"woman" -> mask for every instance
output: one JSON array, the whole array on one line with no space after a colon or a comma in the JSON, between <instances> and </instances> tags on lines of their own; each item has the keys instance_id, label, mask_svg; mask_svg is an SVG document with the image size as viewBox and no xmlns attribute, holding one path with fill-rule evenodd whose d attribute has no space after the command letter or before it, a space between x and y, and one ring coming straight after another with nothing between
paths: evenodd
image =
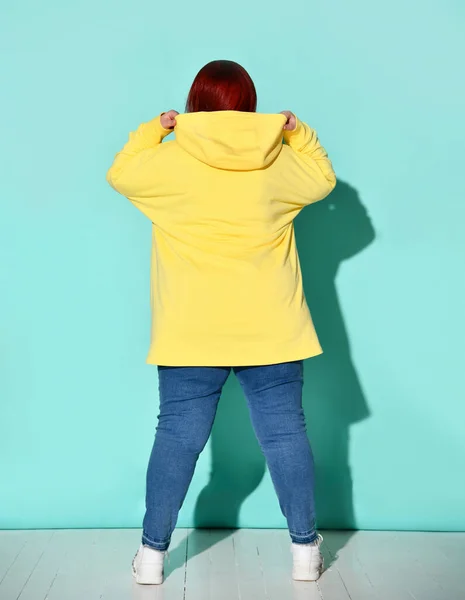
<instances>
[{"instance_id":1,"label":"woman","mask_svg":"<svg viewBox=\"0 0 465 600\"><path fill-rule=\"evenodd\" d=\"M293 226L294 217L307 205L326 197L337 183L332 166L314 131L291 113L256 114L256 91L250 76L240 65L229 61L215 61L206 65L196 76L188 96L185 115L172 110L139 127L116 158L107 175L108 182L152 221L152 264L151 281L152 331L147 363L158 365L160 402L157 430L147 472L146 510L141 544L133 562L133 573L138 583L154 584L163 582L163 561L199 455L208 440L223 385L233 369L245 393L255 432L265 457L289 530L294 561L293 576L296 580L317 580L324 566L319 547L322 539L315 529L313 460L302 407L303 359L322 353L304 295ZM176 141L161 143L174 129Z\"/></svg>"}]
</instances>

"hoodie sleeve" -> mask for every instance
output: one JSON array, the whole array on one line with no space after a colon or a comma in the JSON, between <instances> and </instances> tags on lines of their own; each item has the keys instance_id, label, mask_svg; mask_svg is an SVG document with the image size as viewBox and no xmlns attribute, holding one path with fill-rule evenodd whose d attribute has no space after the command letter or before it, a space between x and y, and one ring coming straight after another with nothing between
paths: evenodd
<instances>
[{"instance_id":1,"label":"hoodie sleeve","mask_svg":"<svg viewBox=\"0 0 465 600\"><path fill-rule=\"evenodd\" d=\"M141 124L135 132L131 132L129 136L129 140L122 149L116 156L112 165L108 171L106 177L109 184L117 191L123 195L128 197L137 196L140 192L141 182L140 173L141 169L146 163L152 159L157 152L164 138L174 130L168 130L163 128L160 121L160 115L150 122Z\"/></svg>"},{"instance_id":2,"label":"hoodie sleeve","mask_svg":"<svg viewBox=\"0 0 465 600\"><path fill-rule=\"evenodd\" d=\"M284 140L295 153L298 160L303 168L299 170L301 175L295 179L298 188L297 193L301 204L304 205L310 204L326 197L334 188L336 184L336 177L331 163L325 150L320 143L316 131L296 118L296 127L293 131L284 130Z\"/></svg>"}]
</instances>

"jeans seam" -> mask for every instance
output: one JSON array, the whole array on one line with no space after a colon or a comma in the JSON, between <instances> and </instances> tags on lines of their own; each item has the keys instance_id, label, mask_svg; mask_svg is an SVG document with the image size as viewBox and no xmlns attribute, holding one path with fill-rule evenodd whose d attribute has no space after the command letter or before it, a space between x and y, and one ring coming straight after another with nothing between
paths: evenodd
<instances>
[{"instance_id":1,"label":"jeans seam","mask_svg":"<svg viewBox=\"0 0 465 600\"><path fill-rule=\"evenodd\" d=\"M292 531L290 531L290 534L295 537L302 537L300 538L308 537L315 534L316 533L315 529L302 533L296 533Z\"/></svg>"},{"instance_id":2,"label":"jeans seam","mask_svg":"<svg viewBox=\"0 0 465 600\"><path fill-rule=\"evenodd\" d=\"M315 531L310 534L306 536L297 536L293 534L290 534L292 542L294 543L301 544L310 544L317 540L318 539L318 535L316 531Z\"/></svg>"},{"instance_id":3,"label":"jeans seam","mask_svg":"<svg viewBox=\"0 0 465 600\"><path fill-rule=\"evenodd\" d=\"M169 537L164 539L165 540L155 540L151 538L151 537L144 533L143 532L142 537L143 541L147 541L149 544L154 545L164 546L170 543L170 539Z\"/></svg>"}]
</instances>

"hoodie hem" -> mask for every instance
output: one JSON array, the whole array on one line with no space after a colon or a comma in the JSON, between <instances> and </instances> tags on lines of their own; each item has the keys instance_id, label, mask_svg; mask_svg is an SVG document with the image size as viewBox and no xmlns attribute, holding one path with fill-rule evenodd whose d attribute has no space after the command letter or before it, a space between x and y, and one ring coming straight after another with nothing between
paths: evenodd
<instances>
[{"instance_id":1,"label":"hoodie hem","mask_svg":"<svg viewBox=\"0 0 465 600\"><path fill-rule=\"evenodd\" d=\"M181 352L175 356L169 353L157 352L149 352L146 361L147 364L160 366L187 366L191 367L198 366L236 367L247 366L263 366L303 360L321 355L323 351L319 345L310 349L299 352L292 352L273 355L265 354L256 354L247 356L246 353L233 353L221 355L194 353L184 354Z\"/></svg>"}]
</instances>

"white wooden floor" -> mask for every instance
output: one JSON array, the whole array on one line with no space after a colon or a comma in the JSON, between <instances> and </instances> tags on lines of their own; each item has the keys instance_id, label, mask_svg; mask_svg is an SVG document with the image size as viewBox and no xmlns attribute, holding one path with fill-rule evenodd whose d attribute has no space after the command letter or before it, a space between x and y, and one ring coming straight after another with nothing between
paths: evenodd
<instances>
[{"instance_id":1,"label":"white wooden floor","mask_svg":"<svg viewBox=\"0 0 465 600\"><path fill-rule=\"evenodd\" d=\"M318 583L294 583L290 578L291 562L290 545L287 530L175 530L166 567L166 580L162 586L139 586L133 582L130 565L140 540L140 530L60 530L0 531L0 600L294 600L405 600L465 600L465 533L349 532L325 532L323 549L327 569Z\"/></svg>"}]
</instances>

